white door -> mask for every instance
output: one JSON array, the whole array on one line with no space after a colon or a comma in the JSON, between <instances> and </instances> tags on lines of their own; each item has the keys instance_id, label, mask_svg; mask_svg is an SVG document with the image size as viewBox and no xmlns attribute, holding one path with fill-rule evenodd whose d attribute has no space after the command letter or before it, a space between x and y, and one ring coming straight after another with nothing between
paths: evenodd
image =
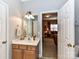
<instances>
[{"instance_id":1,"label":"white door","mask_svg":"<svg viewBox=\"0 0 79 59\"><path fill-rule=\"evenodd\" d=\"M58 39L58 59L74 59L75 55L75 53L73 52L75 52L74 48L75 40L75 35L74 31L75 33L74 28L75 28L74 25L74 21L75 23L74 19L75 21L74 16L74 0L68 0L68 1L60 10L58 14L58 19L59 17L58 22L59 26Z\"/></svg>"},{"instance_id":2,"label":"white door","mask_svg":"<svg viewBox=\"0 0 79 59\"><path fill-rule=\"evenodd\" d=\"M0 1L0 59L7 59L7 10L6 6L2 3Z\"/></svg>"}]
</instances>

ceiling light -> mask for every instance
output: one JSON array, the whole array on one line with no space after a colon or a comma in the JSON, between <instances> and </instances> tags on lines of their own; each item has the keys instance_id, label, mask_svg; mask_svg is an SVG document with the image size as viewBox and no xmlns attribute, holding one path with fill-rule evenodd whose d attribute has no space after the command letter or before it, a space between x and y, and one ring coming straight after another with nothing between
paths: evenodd
<instances>
[{"instance_id":1,"label":"ceiling light","mask_svg":"<svg viewBox=\"0 0 79 59\"><path fill-rule=\"evenodd\" d=\"M48 18L51 16L49 15L44 16Z\"/></svg>"}]
</instances>

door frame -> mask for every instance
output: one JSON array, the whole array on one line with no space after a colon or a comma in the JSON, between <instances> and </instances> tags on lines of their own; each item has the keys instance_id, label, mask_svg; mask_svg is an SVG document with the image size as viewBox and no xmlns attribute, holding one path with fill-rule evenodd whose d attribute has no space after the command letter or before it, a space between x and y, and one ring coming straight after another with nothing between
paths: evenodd
<instances>
[{"instance_id":1,"label":"door frame","mask_svg":"<svg viewBox=\"0 0 79 59\"><path fill-rule=\"evenodd\" d=\"M5 7L6 5L6 19L7 17L6 22L6 36L7 44L6 42L7 48L7 52L6 56L7 54L7 59L9 59L9 8L7 3L1 0L0 0L0 4L4 5Z\"/></svg>"},{"instance_id":2,"label":"door frame","mask_svg":"<svg viewBox=\"0 0 79 59\"><path fill-rule=\"evenodd\" d=\"M43 43L42 40L43 42L42 37L43 39L42 32L42 25L43 27L42 20L43 22L42 18L42 14L47 13L52 13L57 12L58 14L58 10L49 10L51 11L46 11L40 12L39 20L40 26L40 32L39 30L40 34L40 53L39 57L43 57ZM58 17L57 16L57 18L58 18ZM57 43L58 43L58 42L57 41Z\"/></svg>"}]
</instances>

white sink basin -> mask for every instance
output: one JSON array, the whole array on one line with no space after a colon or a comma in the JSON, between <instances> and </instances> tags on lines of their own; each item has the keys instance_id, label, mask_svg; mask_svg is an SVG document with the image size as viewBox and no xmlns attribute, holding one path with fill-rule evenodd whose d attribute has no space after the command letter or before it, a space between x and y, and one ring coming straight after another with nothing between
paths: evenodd
<instances>
[{"instance_id":1,"label":"white sink basin","mask_svg":"<svg viewBox=\"0 0 79 59\"><path fill-rule=\"evenodd\" d=\"M30 45L37 46L40 40L41 39L36 38L35 40L32 39L28 40L27 38L23 40L15 39L16 40L12 40L12 44L17 44Z\"/></svg>"}]
</instances>

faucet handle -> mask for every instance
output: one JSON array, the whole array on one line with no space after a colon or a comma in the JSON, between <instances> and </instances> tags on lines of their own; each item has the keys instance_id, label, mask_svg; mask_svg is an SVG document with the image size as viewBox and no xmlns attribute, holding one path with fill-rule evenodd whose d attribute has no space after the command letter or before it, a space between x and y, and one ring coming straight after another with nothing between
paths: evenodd
<instances>
[{"instance_id":1,"label":"faucet handle","mask_svg":"<svg viewBox=\"0 0 79 59\"><path fill-rule=\"evenodd\" d=\"M36 37L36 36L34 33L33 38L34 41Z\"/></svg>"}]
</instances>

